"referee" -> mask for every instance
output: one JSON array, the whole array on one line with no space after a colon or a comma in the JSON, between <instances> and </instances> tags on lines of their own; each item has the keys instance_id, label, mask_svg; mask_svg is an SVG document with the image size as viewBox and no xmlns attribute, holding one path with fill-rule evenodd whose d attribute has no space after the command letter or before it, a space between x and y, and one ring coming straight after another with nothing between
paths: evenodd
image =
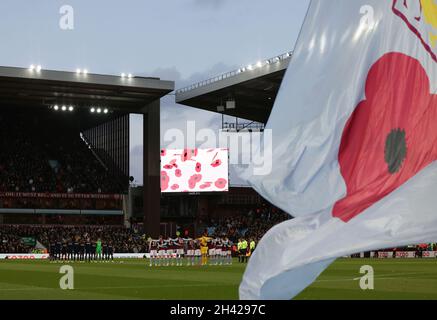
<instances>
[{"instance_id":1,"label":"referee","mask_svg":"<svg viewBox=\"0 0 437 320\"><path fill-rule=\"evenodd\" d=\"M246 262L246 264L248 260L247 256L248 242L244 239L243 238L241 245L242 261L242 262Z\"/></svg>"},{"instance_id":2,"label":"referee","mask_svg":"<svg viewBox=\"0 0 437 320\"><path fill-rule=\"evenodd\" d=\"M238 257L238 261L241 263L243 258L242 257L242 240L241 237L238 241L237 246Z\"/></svg>"}]
</instances>

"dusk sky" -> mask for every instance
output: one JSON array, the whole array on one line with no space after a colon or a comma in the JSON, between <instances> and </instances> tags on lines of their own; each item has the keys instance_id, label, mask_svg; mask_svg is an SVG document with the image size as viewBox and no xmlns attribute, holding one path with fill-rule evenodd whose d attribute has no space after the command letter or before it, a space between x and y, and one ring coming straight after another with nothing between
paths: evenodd
<instances>
[{"instance_id":1,"label":"dusk sky","mask_svg":"<svg viewBox=\"0 0 437 320\"><path fill-rule=\"evenodd\" d=\"M90 73L113 74L118 75L123 72L146 76L158 76L165 80L174 80L179 88L240 67L292 50L310 0L161 0L157 1L141 0L116 1L112 0L37 0L1 0L0 5L0 36L2 40L0 55L0 66L27 67L31 64L40 64L45 69L74 71L78 68L87 68ZM162 100L161 117L161 140L164 132L170 128L185 129L187 120L196 121L196 128L220 128L220 115L174 104L174 95L169 95ZM131 173L141 184L142 124L138 116L133 116L131 123ZM70 5L74 11L74 30L62 30L58 24L62 16L59 12L62 5Z\"/></svg>"}]
</instances>

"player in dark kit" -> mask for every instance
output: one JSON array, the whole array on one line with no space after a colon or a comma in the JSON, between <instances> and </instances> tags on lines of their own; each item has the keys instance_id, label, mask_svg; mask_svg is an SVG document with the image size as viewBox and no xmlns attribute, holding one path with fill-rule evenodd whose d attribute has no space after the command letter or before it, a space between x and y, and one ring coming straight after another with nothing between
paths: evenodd
<instances>
[{"instance_id":1,"label":"player in dark kit","mask_svg":"<svg viewBox=\"0 0 437 320\"><path fill-rule=\"evenodd\" d=\"M79 255L79 259L80 261L84 261L85 259L85 244L84 240L81 240L80 243Z\"/></svg>"},{"instance_id":2,"label":"player in dark kit","mask_svg":"<svg viewBox=\"0 0 437 320\"><path fill-rule=\"evenodd\" d=\"M52 262L53 261L56 259L56 243L55 241L51 241L49 247L49 258Z\"/></svg>"},{"instance_id":3,"label":"player in dark kit","mask_svg":"<svg viewBox=\"0 0 437 320\"><path fill-rule=\"evenodd\" d=\"M79 242L76 240L75 239L73 246L74 244L74 259L73 259L74 261L79 259L79 249L80 251Z\"/></svg>"},{"instance_id":4,"label":"player in dark kit","mask_svg":"<svg viewBox=\"0 0 437 320\"><path fill-rule=\"evenodd\" d=\"M109 256L108 255L108 244L105 242L104 244L103 242L102 251L103 260L106 260L104 261L108 260Z\"/></svg>"},{"instance_id":5,"label":"player in dark kit","mask_svg":"<svg viewBox=\"0 0 437 320\"><path fill-rule=\"evenodd\" d=\"M67 258L67 243L65 240L62 244L61 253L61 259L65 261Z\"/></svg>"},{"instance_id":6,"label":"player in dark kit","mask_svg":"<svg viewBox=\"0 0 437 320\"><path fill-rule=\"evenodd\" d=\"M113 262L114 258L113 256L114 252L114 248L111 242L110 242L108 246L108 261L110 258Z\"/></svg>"},{"instance_id":7,"label":"player in dark kit","mask_svg":"<svg viewBox=\"0 0 437 320\"><path fill-rule=\"evenodd\" d=\"M61 241L58 240L56 243L55 248L55 260L61 260L61 257L62 245Z\"/></svg>"},{"instance_id":8,"label":"player in dark kit","mask_svg":"<svg viewBox=\"0 0 437 320\"><path fill-rule=\"evenodd\" d=\"M93 262L96 258L96 244L93 240L91 247L91 259Z\"/></svg>"},{"instance_id":9,"label":"player in dark kit","mask_svg":"<svg viewBox=\"0 0 437 320\"><path fill-rule=\"evenodd\" d=\"M85 260L89 262L91 261L92 247L92 245L90 239L87 239L85 243Z\"/></svg>"},{"instance_id":10,"label":"player in dark kit","mask_svg":"<svg viewBox=\"0 0 437 320\"><path fill-rule=\"evenodd\" d=\"M67 242L67 260L72 260L73 258L74 251L73 250L73 243L71 239L70 238Z\"/></svg>"}]
</instances>

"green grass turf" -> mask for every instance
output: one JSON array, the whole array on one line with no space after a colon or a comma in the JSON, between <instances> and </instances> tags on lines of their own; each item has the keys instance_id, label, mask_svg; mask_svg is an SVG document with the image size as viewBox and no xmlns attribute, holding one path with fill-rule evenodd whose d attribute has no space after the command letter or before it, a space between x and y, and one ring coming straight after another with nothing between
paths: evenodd
<instances>
[{"instance_id":1,"label":"green grass turf","mask_svg":"<svg viewBox=\"0 0 437 320\"><path fill-rule=\"evenodd\" d=\"M145 260L127 260L110 263L70 263L74 268L74 290L61 290L58 282L63 274L59 274L60 263L51 263L47 261L16 261L0 260L0 299L238 299L238 288L245 266L235 261L232 266L177 267L148 267ZM409 259L382 260L354 259L339 259L333 264L308 288L299 295L296 299L437 299L437 262L434 258L429 260ZM358 280L353 279L361 276L358 269L365 264L373 265L375 273L375 290L360 290Z\"/></svg>"}]
</instances>

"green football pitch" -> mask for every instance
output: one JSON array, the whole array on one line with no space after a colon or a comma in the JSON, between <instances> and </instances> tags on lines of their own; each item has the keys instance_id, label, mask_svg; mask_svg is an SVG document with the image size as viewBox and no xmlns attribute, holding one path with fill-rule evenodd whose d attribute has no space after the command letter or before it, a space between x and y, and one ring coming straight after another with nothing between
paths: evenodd
<instances>
[{"instance_id":1,"label":"green football pitch","mask_svg":"<svg viewBox=\"0 0 437 320\"><path fill-rule=\"evenodd\" d=\"M63 275L58 272L63 264L46 261L25 261L1 260L0 265L0 299L238 299L238 288L245 266L235 261L232 266L176 267L148 267L145 260L127 260L104 263L69 263L74 269L74 290L60 290L59 281ZM299 295L296 299L437 299L437 260L401 259L392 260L360 259L339 259L334 263L308 288ZM366 264L374 267L374 290L361 290L357 278L362 276L359 272L360 267Z\"/></svg>"}]
</instances>

